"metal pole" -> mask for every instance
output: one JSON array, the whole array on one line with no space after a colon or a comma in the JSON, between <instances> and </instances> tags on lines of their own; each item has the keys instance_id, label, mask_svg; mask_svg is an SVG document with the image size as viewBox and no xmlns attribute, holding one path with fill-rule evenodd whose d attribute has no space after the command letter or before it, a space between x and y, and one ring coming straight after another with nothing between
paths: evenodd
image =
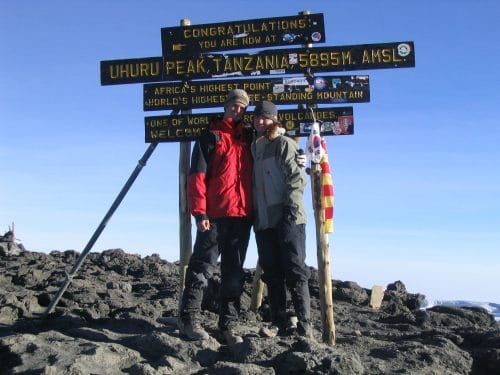
<instances>
[{"instance_id":1,"label":"metal pole","mask_svg":"<svg viewBox=\"0 0 500 375\"><path fill-rule=\"evenodd\" d=\"M155 149L158 143L151 143L139 161L136 167L121 190L117 197L103 219L77 260L70 272L66 274L66 279L55 297L51 302L43 316L47 316L53 312L57 304L71 282L76 273L79 269L84 260L105 228L108 222L118 207L141 171L146 164L149 158ZM177 111L172 111L172 114L177 113Z\"/></svg>"}]
</instances>

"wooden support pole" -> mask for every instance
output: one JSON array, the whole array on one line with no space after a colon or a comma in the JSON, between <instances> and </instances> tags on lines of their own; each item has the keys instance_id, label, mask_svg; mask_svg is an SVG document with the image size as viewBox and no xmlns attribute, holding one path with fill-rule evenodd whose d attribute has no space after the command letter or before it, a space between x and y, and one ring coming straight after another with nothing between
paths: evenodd
<instances>
[{"instance_id":1,"label":"wooden support pole","mask_svg":"<svg viewBox=\"0 0 500 375\"><path fill-rule=\"evenodd\" d=\"M179 289L179 309L182 299L181 297L183 292L185 284L185 277L192 250L191 219L187 201L187 181L190 165L191 142L180 142L179 154L179 217L180 231L179 235L180 255L180 259L179 272L180 276ZM183 26L190 26L192 22L188 19L182 19L180 23ZM181 114L191 113L191 110L182 110Z\"/></svg>"},{"instance_id":2,"label":"wooden support pole","mask_svg":"<svg viewBox=\"0 0 500 375\"><path fill-rule=\"evenodd\" d=\"M330 262L328 234L325 233L325 220L324 209L321 197L321 191L322 187L321 178L322 173L320 164L312 163L310 172L312 197L316 228L317 254L319 287L320 295L321 318L323 330L322 331L322 341L331 346L335 345L336 336L335 335L335 327L333 315L333 295L330 268Z\"/></svg>"},{"instance_id":3,"label":"wooden support pole","mask_svg":"<svg viewBox=\"0 0 500 375\"><path fill-rule=\"evenodd\" d=\"M316 228L317 256L319 285L320 291L320 300L322 327L322 341L331 346L335 345L335 326L333 316L333 295L330 268L330 261L328 236L325 232L325 222L324 209L321 197L321 191L322 187L321 178L321 166L316 163L311 163L311 170L310 172L312 197ZM306 10L298 13L302 15L307 15L311 12ZM312 48L312 43L302 46L308 48Z\"/></svg>"}]
</instances>

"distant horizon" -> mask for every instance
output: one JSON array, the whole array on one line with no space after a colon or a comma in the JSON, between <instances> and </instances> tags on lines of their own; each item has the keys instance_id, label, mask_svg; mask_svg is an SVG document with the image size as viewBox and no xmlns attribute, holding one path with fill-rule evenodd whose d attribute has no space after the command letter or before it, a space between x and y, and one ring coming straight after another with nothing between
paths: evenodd
<instances>
[{"instance_id":1,"label":"distant horizon","mask_svg":"<svg viewBox=\"0 0 500 375\"><path fill-rule=\"evenodd\" d=\"M419 291L411 291L406 289L407 293L412 294L420 294L425 296L424 304L421 308L426 309L437 305L460 306L458 307L469 306L473 306L487 308L480 304L485 304L492 305L493 310L489 313L494 316L497 321L500 321L500 301L490 301L458 299L443 299L435 298ZM90 250L85 257L85 260L90 253L99 254L108 251L119 250L128 255L137 256L141 259L150 256L157 256L164 261L173 264L180 263L180 259L172 261L167 260L162 258L161 254L155 253L144 255L139 253L129 252L117 247L101 250L99 251ZM79 256L84 252L73 249L67 249L65 250L60 250L40 251L43 253L49 255L53 252L58 252L62 253L67 252L76 252ZM360 284L355 280L342 280L332 277L332 281L347 282L356 282L362 289L371 290L375 285L368 287ZM388 285L392 284L399 281L403 283L406 287L405 280L399 279L382 286L386 291ZM250 271L255 270L256 266L250 267L246 266L243 268ZM36 252L38 251L27 249L23 249L28 252ZM309 266L318 271L318 266ZM77 263L75 258L75 262L69 266L73 265ZM22 244L21 240L17 242ZM220 258L217 263L220 264Z\"/></svg>"},{"instance_id":2,"label":"distant horizon","mask_svg":"<svg viewBox=\"0 0 500 375\"><path fill-rule=\"evenodd\" d=\"M499 311L495 316L498 315L500 320L500 301L494 301L459 299L442 299L427 295L421 291L410 291L406 286L404 279L397 279L382 286L386 290L387 286L398 281L402 282L405 286L407 293L412 294L421 294L425 296L425 300L430 303L433 302L439 304L445 304L453 302L478 304L483 303L498 305ZM85 258L86 259L90 253L99 254L106 251L119 250L123 251L127 255L137 256L141 258L152 256L159 256L159 258L171 264L180 263L180 259L174 260L169 260L165 259L158 253L142 254L138 252L130 252L118 247L113 247L99 251L92 249L87 254ZM67 252L76 252L80 255L83 251L72 249L59 250L55 249L47 251L40 251L24 249L29 252L41 252L48 255L53 252L58 252L62 253ZM359 283L355 280L343 280L332 277L331 280L342 282L356 282L362 289L371 290L376 284L368 287ZM255 270L256 266L247 266L246 263L244 269L251 271L251 270ZM318 271L318 267L307 264L317 271ZM219 257L218 264L221 262ZM76 264L76 259L73 264ZM19 240L18 242L22 244Z\"/></svg>"}]
</instances>

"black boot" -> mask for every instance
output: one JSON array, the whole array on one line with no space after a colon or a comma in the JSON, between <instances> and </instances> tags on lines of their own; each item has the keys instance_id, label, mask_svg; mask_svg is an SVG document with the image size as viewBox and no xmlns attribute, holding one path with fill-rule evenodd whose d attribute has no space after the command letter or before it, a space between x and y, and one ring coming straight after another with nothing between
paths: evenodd
<instances>
[{"instance_id":1,"label":"black boot","mask_svg":"<svg viewBox=\"0 0 500 375\"><path fill-rule=\"evenodd\" d=\"M313 338L313 332L311 322L311 316L310 297L308 283L306 282L298 282L290 289L293 304L298 320L297 329L297 333L301 336L309 338Z\"/></svg>"},{"instance_id":2,"label":"black boot","mask_svg":"<svg viewBox=\"0 0 500 375\"><path fill-rule=\"evenodd\" d=\"M271 317L272 325L276 327L280 332L284 330L286 326L286 291L285 284L283 280L274 280L267 284L269 302L271 311Z\"/></svg>"}]
</instances>

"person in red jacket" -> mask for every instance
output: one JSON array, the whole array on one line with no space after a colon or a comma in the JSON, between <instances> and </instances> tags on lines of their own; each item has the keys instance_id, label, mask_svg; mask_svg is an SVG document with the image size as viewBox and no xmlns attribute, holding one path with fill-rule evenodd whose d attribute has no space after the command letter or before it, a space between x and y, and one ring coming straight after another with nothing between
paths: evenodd
<instances>
[{"instance_id":1,"label":"person in red jacket","mask_svg":"<svg viewBox=\"0 0 500 375\"><path fill-rule=\"evenodd\" d=\"M190 172L188 178L188 203L190 211L196 220L197 234L193 250L187 270L185 287L180 305L179 322L181 334L191 340L207 340L209 336L200 323L200 317L203 292L216 267L218 256L221 255L221 290L219 320L218 325L227 343L231 345L244 341L233 329L238 317L244 274L243 267L249 240L252 221L252 158L250 149L253 133L251 126L243 123L243 116L249 103L248 95L244 90L236 89L228 93L224 107L224 115L213 119L206 130L195 143L193 151Z\"/></svg>"}]
</instances>

